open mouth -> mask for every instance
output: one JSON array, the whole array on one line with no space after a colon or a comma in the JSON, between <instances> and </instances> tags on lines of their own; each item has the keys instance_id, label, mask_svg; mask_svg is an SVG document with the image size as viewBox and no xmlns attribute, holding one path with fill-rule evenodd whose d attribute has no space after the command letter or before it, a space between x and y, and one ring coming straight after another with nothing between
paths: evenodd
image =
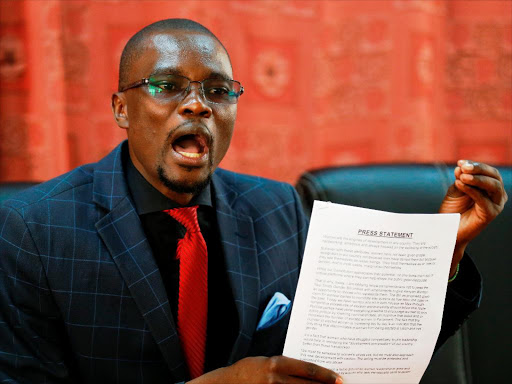
<instances>
[{"instance_id":1,"label":"open mouth","mask_svg":"<svg viewBox=\"0 0 512 384\"><path fill-rule=\"evenodd\" d=\"M174 151L186 158L193 159L198 159L202 157L208 153L208 145L205 138L201 135L197 134L186 134L175 139L172 144Z\"/></svg>"}]
</instances>

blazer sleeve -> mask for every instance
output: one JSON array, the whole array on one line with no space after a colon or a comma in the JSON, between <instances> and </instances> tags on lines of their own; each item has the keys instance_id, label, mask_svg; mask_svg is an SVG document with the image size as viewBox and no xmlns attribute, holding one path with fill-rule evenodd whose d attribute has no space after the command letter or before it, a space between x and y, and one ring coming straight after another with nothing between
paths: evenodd
<instances>
[{"instance_id":1,"label":"blazer sleeve","mask_svg":"<svg viewBox=\"0 0 512 384\"><path fill-rule=\"evenodd\" d=\"M479 307L482 291L482 283L480 274L469 255L465 254L460 264L460 271L458 276L452 283L448 283L443 315L441 330L435 348L435 352L439 349L447 339L451 336L461 327L463 323L470 315L474 311Z\"/></svg>"},{"instance_id":2,"label":"blazer sleeve","mask_svg":"<svg viewBox=\"0 0 512 384\"><path fill-rule=\"evenodd\" d=\"M64 356L68 356L62 334L64 325L47 283L43 263L50 261L40 255L25 220L17 210L7 207L0 207L0 378L0 382L19 383L72 383Z\"/></svg>"}]
</instances>

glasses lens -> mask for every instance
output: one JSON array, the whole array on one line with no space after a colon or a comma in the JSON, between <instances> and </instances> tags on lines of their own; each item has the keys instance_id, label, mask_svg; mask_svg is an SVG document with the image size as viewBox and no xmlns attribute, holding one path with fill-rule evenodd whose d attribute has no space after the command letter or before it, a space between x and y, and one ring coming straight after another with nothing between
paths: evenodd
<instances>
[{"instance_id":1,"label":"glasses lens","mask_svg":"<svg viewBox=\"0 0 512 384\"><path fill-rule=\"evenodd\" d=\"M184 77L169 74L167 75L155 75L149 78L148 89L150 94L154 97L159 99L168 100L175 98L182 94L187 88L189 84L189 80Z\"/></svg>"},{"instance_id":2,"label":"glasses lens","mask_svg":"<svg viewBox=\"0 0 512 384\"><path fill-rule=\"evenodd\" d=\"M224 103L233 104L237 103L240 92L241 87L239 83L235 81L223 79L207 79L202 82L205 96L208 100L214 103Z\"/></svg>"}]
</instances>

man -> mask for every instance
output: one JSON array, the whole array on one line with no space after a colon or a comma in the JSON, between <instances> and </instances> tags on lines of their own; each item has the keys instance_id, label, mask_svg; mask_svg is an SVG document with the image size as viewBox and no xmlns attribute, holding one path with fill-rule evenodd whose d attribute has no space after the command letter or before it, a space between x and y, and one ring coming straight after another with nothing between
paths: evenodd
<instances>
[{"instance_id":1,"label":"man","mask_svg":"<svg viewBox=\"0 0 512 384\"><path fill-rule=\"evenodd\" d=\"M238 99L244 90L233 78L230 60L225 48L209 30L190 20L173 19L157 22L138 32L128 43L121 58L119 90L112 98L112 108L117 124L127 132L128 139L98 163L83 166L25 192L6 202L0 214L0 381L20 383L175 383L193 379L189 383L342 383L336 373L316 365L281 356L290 312L272 325L255 329L269 301L278 291L293 301L307 227L296 193L289 185L216 169L229 146L234 126ZM462 216L451 271L453 279L460 263L460 272L448 290L440 343L458 328L465 317L478 305L480 286L478 274L468 257L463 258L465 246L500 212L507 198L498 171L487 165L461 161L455 172L457 178L441 206L441 212L461 212Z\"/></svg>"}]
</instances>

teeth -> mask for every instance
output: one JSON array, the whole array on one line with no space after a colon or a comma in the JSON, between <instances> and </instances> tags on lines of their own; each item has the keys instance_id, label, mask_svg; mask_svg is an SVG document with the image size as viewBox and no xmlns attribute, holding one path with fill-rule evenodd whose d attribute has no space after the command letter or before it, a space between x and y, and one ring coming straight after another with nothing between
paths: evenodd
<instances>
[{"instance_id":1,"label":"teeth","mask_svg":"<svg viewBox=\"0 0 512 384\"><path fill-rule=\"evenodd\" d=\"M202 156L202 154L200 153L192 153L180 151L178 151L178 153L186 157L191 158L198 158Z\"/></svg>"}]
</instances>

